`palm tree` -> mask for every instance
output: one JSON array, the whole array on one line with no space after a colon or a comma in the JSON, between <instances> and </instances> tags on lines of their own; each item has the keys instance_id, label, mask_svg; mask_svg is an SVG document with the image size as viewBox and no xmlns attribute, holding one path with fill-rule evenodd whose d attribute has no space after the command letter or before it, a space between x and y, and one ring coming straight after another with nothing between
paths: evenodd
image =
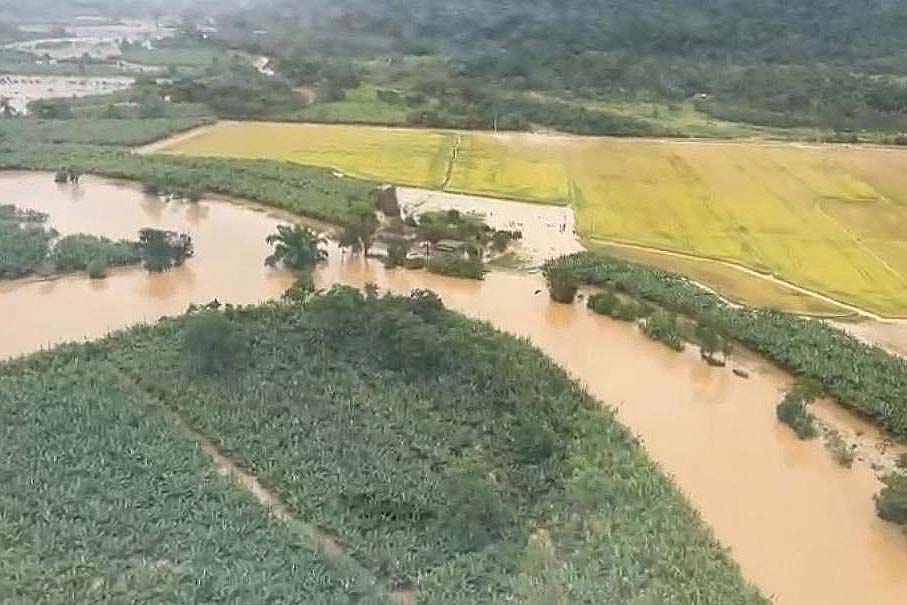
<instances>
[{"instance_id":1,"label":"palm tree","mask_svg":"<svg viewBox=\"0 0 907 605\"><path fill-rule=\"evenodd\" d=\"M295 225L277 225L277 232L267 236L266 242L273 247L273 253L265 259L265 264L272 267L281 263L286 267L297 270L308 270L312 268L318 263L327 259L327 252L320 247L326 243L324 238L307 227Z\"/></svg>"}]
</instances>

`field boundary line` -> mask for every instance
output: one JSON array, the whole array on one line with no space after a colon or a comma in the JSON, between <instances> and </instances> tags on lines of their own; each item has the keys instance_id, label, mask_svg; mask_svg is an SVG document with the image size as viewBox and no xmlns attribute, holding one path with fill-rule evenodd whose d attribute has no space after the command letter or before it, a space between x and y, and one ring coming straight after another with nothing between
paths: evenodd
<instances>
[{"instance_id":1,"label":"field boundary line","mask_svg":"<svg viewBox=\"0 0 907 605\"><path fill-rule=\"evenodd\" d=\"M827 220L842 230L856 245L860 249L873 258L902 284L907 286L907 279L893 267L883 258L873 250L857 235L846 225L830 214L825 208L823 204L824 200L819 200L817 206L820 214Z\"/></svg>"},{"instance_id":2,"label":"field boundary line","mask_svg":"<svg viewBox=\"0 0 907 605\"><path fill-rule=\"evenodd\" d=\"M427 127L402 123L398 124L374 122L365 120L327 120L307 119L293 120L283 119L249 118L237 119L215 119L211 125L248 124L269 124L299 126L354 126L379 130L425 131L439 133L500 135L505 134L524 135L542 142L571 140L584 141L607 141L625 143L702 144L711 145L750 145L762 147L791 147L805 149L868 149L907 154L907 148L898 145L867 142L853 143L831 142L816 142L801 138L773 138L769 136L671 136L659 135L655 136L633 135L624 136L612 134L580 134L565 132L537 130L518 130L452 127ZM171 135L157 142L166 141Z\"/></svg>"},{"instance_id":3,"label":"field boundary line","mask_svg":"<svg viewBox=\"0 0 907 605\"><path fill-rule=\"evenodd\" d=\"M907 316L884 316L850 303L845 302L825 294L788 281L773 274L762 273L747 266L730 261L701 256L654 247L598 237L583 237L588 241L625 248L649 252L701 262L718 264L766 281L789 288L797 292L840 307L860 316L878 321L885 321L905 319Z\"/></svg>"},{"instance_id":4,"label":"field boundary line","mask_svg":"<svg viewBox=\"0 0 907 605\"><path fill-rule=\"evenodd\" d=\"M252 495L258 504L265 508L270 516L286 525L300 540L304 545L330 562L342 573L348 574L361 582L360 586L388 599L389 603L403 605L416 595L413 590L387 590L375 574L346 553L343 547L330 535L316 526L298 518L287 503L277 494L262 484L255 475L243 469L237 461L226 455L208 438L196 429L180 414L159 397L145 388L121 368L116 368L127 382L140 390L158 404L155 408L187 441L194 442L211 461L219 475L230 480L237 486Z\"/></svg>"},{"instance_id":5,"label":"field boundary line","mask_svg":"<svg viewBox=\"0 0 907 605\"><path fill-rule=\"evenodd\" d=\"M452 179L456 163L458 161L462 140L462 135L458 133L455 137L451 150L444 179L441 184L440 189L443 191L447 189Z\"/></svg>"},{"instance_id":6,"label":"field boundary line","mask_svg":"<svg viewBox=\"0 0 907 605\"><path fill-rule=\"evenodd\" d=\"M147 155L157 153L166 153L169 148L192 139L216 128L221 122L216 122L195 126L180 132L170 134L162 138L152 142L132 148L130 151L133 155Z\"/></svg>"}]
</instances>

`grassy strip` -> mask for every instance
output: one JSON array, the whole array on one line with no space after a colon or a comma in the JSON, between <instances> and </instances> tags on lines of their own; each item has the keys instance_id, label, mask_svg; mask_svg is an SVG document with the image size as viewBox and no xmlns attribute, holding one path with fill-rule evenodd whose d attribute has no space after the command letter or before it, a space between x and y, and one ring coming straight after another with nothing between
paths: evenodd
<instances>
[{"instance_id":1,"label":"grassy strip","mask_svg":"<svg viewBox=\"0 0 907 605\"><path fill-rule=\"evenodd\" d=\"M547 270L571 274L579 283L607 287L654 303L716 329L725 337L738 341L794 373L817 382L842 404L875 420L898 437L907 437L907 362L876 347L869 346L824 323L774 311L732 307L713 294L702 289L678 275L621 260L603 253L588 252L561 258L549 263Z\"/></svg>"},{"instance_id":2,"label":"grassy strip","mask_svg":"<svg viewBox=\"0 0 907 605\"><path fill-rule=\"evenodd\" d=\"M333 176L329 170L299 166L294 164L252 160L234 160L136 155L124 150L104 146L62 145L0 146L0 169L55 170L65 165L78 172L135 180L169 191L205 191L241 197L317 219L343 224L358 215L362 208L371 208L370 194L375 185L371 182Z\"/></svg>"},{"instance_id":3,"label":"grassy strip","mask_svg":"<svg viewBox=\"0 0 907 605\"><path fill-rule=\"evenodd\" d=\"M762 603L677 490L641 452L634 439L546 357L523 342L444 310L435 296L420 292L410 298L365 296L349 289L339 289L299 307L274 304L225 314L240 341L228 372L213 376L188 371L186 340L197 317L170 320L151 328L138 328L90 345L66 347L0 367L0 375L44 374L51 385L63 367L112 367L141 379L140 388L172 408L284 500L296 516L324 529L366 568L398 585L416 584L419 603L536 602L618 603L639 602L736 605ZM43 400L36 394L13 407L33 412L37 428L70 440L69 427L41 425ZM100 392L97 403L132 415L136 393ZM247 535L238 543L243 553L273 547L268 536ZM141 436L143 427L132 421L99 422L89 417L81 422L116 433L124 423ZM22 475L29 457L15 451L13 474ZM229 549L224 559L225 574L244 557ZM151 545L170 548L170 534L157 532ZM175 460L171 454L153 455L145 465ZM135 464L135 456L118 456L116 465ZM219 576L210 580L212 589L230 581ZM71 463L79 464L82 450L75 450ZM31 489L24 483L11 494ZM292 602L330 602L315 598ZM273 561L280 550L261 559Z\"/></svg>"},{"instance_id":4,"label":"grassy strip","mask_svg":"<svg viewBox=\"0 0 907 605\"><path fill-rule=\"evenodd\" d=\"M182 131L203 125L209 121L205 117L186 116L137 119L98 118L82 118L51 120L23 119L0 120L0 143L18 148L33 144L82 144L124 146L135 146L147 144Z\"/></svg>"}]
</instances>

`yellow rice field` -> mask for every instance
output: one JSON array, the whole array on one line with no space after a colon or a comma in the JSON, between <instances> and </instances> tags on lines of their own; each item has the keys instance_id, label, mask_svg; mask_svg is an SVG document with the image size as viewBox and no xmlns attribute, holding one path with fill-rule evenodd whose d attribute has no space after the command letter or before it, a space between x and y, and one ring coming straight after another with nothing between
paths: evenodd
<instances>
[{"instance_id":1,"label":"yellow rice field","mask_svg":"<svg viewBox=\"0 0 907 605\"><path fill-rule=\"evenodd\" d=\"M462 133L348 126L225 123L164 149L169 153L279 159L334 168L353 175L402 184L548 203L571 203L576 207L578 230L581 236L629 243L736 263L885 316L907 316L907 149L730 142L601 139L520 134ZM743 297L748 302L791 309L791 298L760 291L758 296Z\"/></svg>"},{"instance_id":2,"label":"yellow rice field","mask_svg":"<svg viewBox=\"0 0 907 605\"><path fill-rule=\"evenodd\" d=\"M553 146L536 136L524 134L506 134L497 136L483 133L461 135L450 179L446 187L448 191L529 201L566 204L569 199L569 180L566 168L566 146L560 145Z\"/></svg>"},{"instance_id":3,"label":"yellow rice field","mask_svg":"<svg viewBox=\"0 0 907 605\"><path fill-rule=\"evenodd\" d=\"M341 125L315 125L294 123L244 122L224 122L202 130L163 152L215 157L281 160L334 169L351 176L439 189L444 181L456 134L447 132L383 128L370 128Z\"/></svg>"}]
</instances>

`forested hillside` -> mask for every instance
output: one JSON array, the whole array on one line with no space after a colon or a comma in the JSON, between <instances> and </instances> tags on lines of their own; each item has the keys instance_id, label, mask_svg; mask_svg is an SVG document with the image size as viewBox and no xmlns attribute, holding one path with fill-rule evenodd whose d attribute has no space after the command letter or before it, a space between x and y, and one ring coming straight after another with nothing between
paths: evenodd
<instances>
[{"instance_id":1,"label":"forested hillside","mask_svg":"<svg viewBox=\"0 0 907 605\"><path fill-rule=\"evenodd\" d=\"M489 127L494 120L514 128L537 122L583 132L670 130L681 105L688 102L709 118L780 127L814 127L841 131L863 129L898 131L907 129L907 87L901 76L907 75L906 4L889 0L784 2L780 0L546 0L517 2L414 0L314 0L310 2L275 0L220 19L222 39L252 45L277 57L280 71L301 85L323 85L335 103L364 81L404 93L400 101L411 109L407 121ZM399 101L386 95L384 102Z\"/></svg>"}]
</instances>

